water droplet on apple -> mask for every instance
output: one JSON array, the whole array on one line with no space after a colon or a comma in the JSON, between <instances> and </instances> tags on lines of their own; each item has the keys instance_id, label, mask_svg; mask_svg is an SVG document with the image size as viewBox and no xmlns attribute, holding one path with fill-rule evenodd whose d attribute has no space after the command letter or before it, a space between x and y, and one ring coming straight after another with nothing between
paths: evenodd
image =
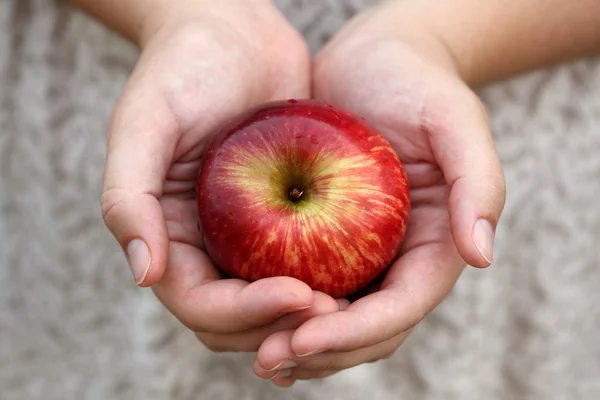
<instances>
[{"instance_id":1,"label":"water droplet on apple","mask_svg":"<svg viewBox=\"0 0 600 400\"><path fill-rule=\"evenodd\" d=\"M289 98L288 103L293 104L299 103L298 102L298 100L294 99L290 99Z\"/></svg>"},{"instance_id":2,"label":"water droplet on apple","mask_svg":"<svg viewBox=\"0 0 600 400\"><path fill-rule=\"evenodd\" d=\"M311 136L311 138L310 139L313 144L318 144L319 142L318 138L315 136Z\"/></svg>"}]
</instances>

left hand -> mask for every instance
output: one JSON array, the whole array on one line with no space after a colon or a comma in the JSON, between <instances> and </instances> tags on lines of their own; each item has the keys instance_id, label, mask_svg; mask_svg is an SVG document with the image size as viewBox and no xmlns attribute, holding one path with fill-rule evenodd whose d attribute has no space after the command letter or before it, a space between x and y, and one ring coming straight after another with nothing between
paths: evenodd
<instances>
[{"instance_id":1,"label":"left hand","mask_svg":"<svg viewBox=\"0 0 600 400\"><path fill-rule=\"evenodd\" d=\"M150 287L164 306L210 350L255 352L266 337L277 330L292 329L317 314L339 310L338 302L329 297L315 292L305 283L289 277L275 277L251 283L238 279L225 279L205 251L201 224L197 224L196 180L205 147L218 127L233 116L258 104L289 97L307 97L309 92L310 56L305 42L269 0L182 1L175 8L169 0L152 1L146 23L144 39L139 39L141 54L135 69L115 108L110 127L102 203L103 219L125 252L138 286ZM120 2L133 8L135 2Z\"/></svg>"},{"instance_id":2,"label":"left hand","mask_svg":"<svg viewBox=\"0 0 600 400\"><path fill-rule=\"evenodd\" d=\"M486 267L491 264L495 228L505 202L505 184L500 162L495 150L487 116L481 102L455 72L454 61L445 46L423 28L416 27L409 32L399 33L398 22L391 19L403 2L387 2L358 16L327 45L316 58L313 81L316 97L346 108L364 117L388 138L405 167L411 189L412 211L406 238L399 258L391 267L378 289L351 304L344 310L311 318L295 330L280 331L269 336L259 348L254 365L254 373L281 386L290 386L298 379L321 378L360 364L390 357L418 323L446 297L467 263L476 267Z\"/></svg>"}]
</instances>

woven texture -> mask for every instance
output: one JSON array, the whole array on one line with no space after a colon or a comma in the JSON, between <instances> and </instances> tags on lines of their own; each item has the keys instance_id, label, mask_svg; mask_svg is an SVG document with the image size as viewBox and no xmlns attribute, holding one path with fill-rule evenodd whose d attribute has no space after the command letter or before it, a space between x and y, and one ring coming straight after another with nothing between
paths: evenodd
<instances>
[{"instance_id":1,"label":"woven texture","mask_svg":"<svg viewBox=\"0 0 600 400\"><path fill-rule=\"evenodd\" d=\"M467 269L448 299L420 324L406 344L388 361L361 366L322 381L296 384L291 390L282 390L253 376L250 355L209 353L163 309L150 291L135 288L119 248L103 225L99 210L100 189L105 151L105 134L111 108L137 58L135 49L81 13L49 0L1 0L0 11L0 400L128 399L222 400L411 399L477 400L510 399L600 399L600 308L597 304L600 275L600 63L592 59L530 74L481 91L490 110L499 153L503 159L508 187L508 202L498 233L495 267L484 271ZM277 4L304 34L314 53L352 14L376 1L341 1L278 0Z\"/></svg>"}]
</instances>

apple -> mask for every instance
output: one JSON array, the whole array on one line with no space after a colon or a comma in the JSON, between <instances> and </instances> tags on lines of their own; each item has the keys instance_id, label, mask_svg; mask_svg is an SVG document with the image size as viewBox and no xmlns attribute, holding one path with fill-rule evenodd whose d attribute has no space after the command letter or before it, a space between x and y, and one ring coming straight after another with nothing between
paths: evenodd
<instances>
[{"instance_id":1,"label":"apple","mask_svg":"<svg viewBox=\"0 0 600 400\"><path fill-rule=\"evenodd\" d=\"M385 270L397 256L404 239L410 211L409 187L403 166L387 140L363 119L346 110L320 101L291 99L267 103L243 113L224 125L207 147L197 180L197 205L206 251L220 269L228 275L252 282L266 277L285 276L297 278L316 290L337 298L345 297L363 288Z\"/></svg>"}]
</instances>

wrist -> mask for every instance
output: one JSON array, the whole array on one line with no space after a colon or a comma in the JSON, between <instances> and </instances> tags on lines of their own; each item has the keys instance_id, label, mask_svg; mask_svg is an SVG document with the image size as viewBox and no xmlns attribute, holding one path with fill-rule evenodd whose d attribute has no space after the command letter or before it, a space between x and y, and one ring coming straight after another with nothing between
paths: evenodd
<instances>
[{"instance_id":1,"label":"wrist","mask_svg":"<svg viewBox=\"0 0 600 400\"><path fill-rule=\"evenodd\" d=\"M469 40L463 41L456 39L463 33L450 23L439 23L440 16L435 7L428 2L408 0L403 1L389 0L381 4L382 9L378 10L378 14L383 20L378 22L388 27L395 37L413 48L424 57L457 76L468 84L476 83L477 59L468 46Z\"/></svg>"},{"instance_id":2,"label":"wrist","mask_svg":"<svg viewBox=\"0 0 600 400\"><path fill-rule=\"evenodd\" d=\"M177 7L173 7L172 0L148 0L152 2L151 11L147 12L140 24L140 28L136 40L137 44L143 48L154 37L165 31L171 31L176 29L189 23L196 22L212 18L217 18L226 20L235 14L239 14L243 10L253 11L247 15L254 13L259 13L266 8L273 8L273 0L221 0L217 2L210 0L181 0Z\"/></svg>"},{"instance_id":3,"label":"wrist","mask_svg":"<svg viewBox=\"0 0 600 400\"><path fill-rule=\"evenodd\" d=\"M456 53L443 34L427 21L427 8L422 6L423 1L409 1L388 0L366 12L364 17L371 28L362 36L372 35L374 39L381 40L382 36L390 40L400 43L429 62L451 73L458 75L462 78L465 73L461 60L457 59Z\"/></svg>"},{"instance_id":4,"label":"wrist","mask_svg":"<svg viewBox=\"0 0 600 400\"><path fill-rule=\"evenodd\" d=\"M453 56L455 66L462 79L469 85L480 85L502 80L521 73L567 61L597 55L600 51L600 1L531 0L527 1L516 1L490 0L483 2L479 0L410 0L396 1L390 0L383 6L390 8L388 12L398 26L405 22L410 26L417 25L439 39Z\"/></svg>"}]
</instances>

